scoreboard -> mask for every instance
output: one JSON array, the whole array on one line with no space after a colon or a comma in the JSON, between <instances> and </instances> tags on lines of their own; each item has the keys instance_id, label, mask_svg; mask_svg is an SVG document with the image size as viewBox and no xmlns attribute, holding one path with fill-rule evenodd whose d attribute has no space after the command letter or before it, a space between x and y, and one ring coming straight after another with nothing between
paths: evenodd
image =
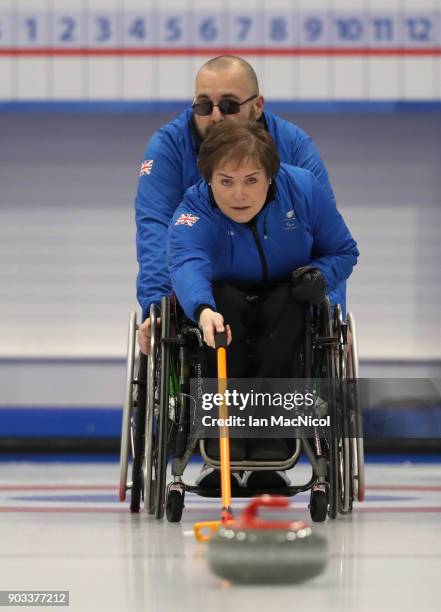
<instances>
[{"instance_id":1,"label":"scoreboard","mask_svg":"<svg viewBox=\"0 0 441 612\"><path fill-rule=\"evenodd\" d=\"M0 0L0 102L53 101L91 101L114 102L133 101L168 102L191 99L194 72L207 58L226 53L244 56L255 66L266 97L278 101L352 101L356 102L403 101L437 102L441 100L441 0L243 0L239 2L228 0L58 0Z\"/></svg>"}]
</instances>

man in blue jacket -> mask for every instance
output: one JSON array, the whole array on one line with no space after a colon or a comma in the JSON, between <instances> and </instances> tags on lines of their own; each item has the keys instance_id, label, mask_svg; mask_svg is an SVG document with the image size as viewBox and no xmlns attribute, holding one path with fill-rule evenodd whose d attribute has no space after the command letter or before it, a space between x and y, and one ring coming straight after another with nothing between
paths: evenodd
<instances>
[{"instance_id":1,"label":"man in blue jacket","mask_svg":"<svg viewBox=\"0 0 441 612\"><path fill-rule=\"evenodd\" d=\"M201 178L197 165L199 147L209 127L222 121L255 120L263 124L274 140L282 162L307 169L315 175L324 190L334 199L326 169L312 140L303 130L264 109L264 99L259 91L257 79L253 68L243 59L233 56L220 56L205 63L197 74L193 106L156 132L148 143L140 173L136 200L137 252L139 267L137 283L137 296L142 309L144 323L140 327L138 338L141 350L145 354L149 353L150 335L149 307L153 303L159 303L162 296L170 294L172 289L166 259L167 228L174 213L183 198L185 191ZM338 289L343 302L345 291L344 282Z\"/></svg>"}]
</instances>

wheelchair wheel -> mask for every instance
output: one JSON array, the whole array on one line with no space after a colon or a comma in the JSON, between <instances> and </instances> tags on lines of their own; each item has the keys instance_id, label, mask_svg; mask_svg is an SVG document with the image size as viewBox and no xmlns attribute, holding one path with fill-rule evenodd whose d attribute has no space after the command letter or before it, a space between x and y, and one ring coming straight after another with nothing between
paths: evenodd
<instances>
[{"instance_id":1,"label":"wheelchair wheel","mask_svg":"<svg viewBox=\"0 0 441 612\"><path fill-rule=\"evenodd\" d=\"M328 471L329 493L329 499L328 514L329 518L334 519L337 517L339 505L339 496L340 492L339 479L340 468L339 463L339 452L338 439L333 431L331 431L329 441ZM330 383L329 387L330 395L329 399L331 423L338 424L337 395L337 372L333 352L332 343L327 351L326 349L326 372ZM325 337L332 338L332 325L331 310L327 301L327 307L322 310L323 321L323 329Z\"/></svg>"},{"instance_id":2,"label":"wheelchair wheel","mask_svg":"<svg viewBox=\"0 0 441 612\"><path fill-rule=\"evenodd\" d=\"M334 333L337 343L335 350L335 367L338 383L338 425L337 449L338 457L338 488L339 490L338 509L340 513L347 513L352 511L353 488L352 485L352 449L350 435L351 406L348 400L346 382L348 377L347 358L345 352L346 340L346 329L343 320L341 306L337 305L334 310Z\"/></svg>"},{"instance_id":3,"label":"wheelchair wheel","mask_svg":"<svg viewBox=\"0 0 441 612\"><path fill-rule=\"evenodd\" d=\"M126 380L122 424L122 428L120 452L120 470L119 493L119 501L124 502L126 499L126 490L132 486L127 483L128 464L130 452L131 430L131 421L133 413L136 382L134 378L135 362L136 333L137 329L137 315L135 311L130 315L127 348L127 357Z\"/></svg>"},{"instance_id":4,"label":"wheelchair wheel","mask_svg":"<svg viewBox=\"0 0 441 612\"><path fill-rule=\"evenodd\" d=\"M161 300L161 310L156 306L151 306L150 317L152 327L151 344L147 372L146 430L144 455L145 459L144 478L144 500L145 510L159 519L163 518L165 507L174 522L179 519L179 500L175 494L179 488L179 483L175 483L167 489L167 504L166 500L166 480L168 457L168 451L173 445L173 436L177 427L175 414L178 391L176 368L176 344L175 339L170 337L172 324L170 299L166 297ZM168 495L173 489L174 493ZM159 326L159 316L161 320Z\"/></svg>"},{"instance_id":5,"label":"wheelchair wheel","mask_svg":"<svg viewBox=\"0 0 441 612\"><path fill-rule=\"evenodd\" d=\"M338 463L338 484L339 490L338 507L338 511L343 514L348 513L352 511L352 502L353 496L352 492L351 469L351 456L352 452L351 441L347 436L343 435L343 437L339 437L337 441Z\"/></svg>"},{"instance_id":6,"label":"wheelchair wheel","mask_svg":"<svg viewBox=\"0 0 441 612\"><path fill-rule=\"evenodd\" d=\"M161 345L160 350L161 360L159 410L158 421L157 467L157 477L155 483L155 516L159 519L163 518L164 514L166 484L168 431L169 419L170 349L167 339L169 338L171 325L170 320L170 301L168 297L163 297L161 303Z\"/></svg>"},{"instance_id":7,"label":"wheelchair wheel","mask_svg":"<svg viewBox=\"0 0 441 612\"><path fill-rule=\"evenodd\" d=\"M165 506L166 510L166 515L168 522L180 522L181 520L184 507L185 491L185 486L177 483L171 483L167 488L166 502Z\"/></svg>"},{"instance_id":8,"label":"wheelchair wheel","mask_svg":"<svg viewBox=\"0 0 441 612\"><path fill-rule=\"evenodd\" d=\"M144 453L145 460L144 481L144 502L145 510L150 514L155 514L155 505L156 485L158 474L158 429L157 422L159 411L158 403L159 393L160 358L159 339L159 310L156 305L152 305L150 309L151 333L150 354L148 358L147 371L146 415L145 416L146 429Z\"/></svg>"},{"instance_id":9,"label":"wheelchair wheel","mask_svg":"<svg viewBox=\"0 0 441 612\"><path fill-rule=\"evenodd\" d=\"M310 514L312 521L317 522L322 522L326 520L327 513L328 509L328 497L325 491L317 489L311 491L310 504L309 503Z\"/></svg>"},{"instance_id":10,"label":"wheelchair wheel","mask_svg":"<svg viewBox=\"0 0 441 612\"><path fill-rule=\"evenodd\" d=\"M365 495L364 445L362 418L356 383L353 388L353 399L354 409L352 413L353 422L351 424L351 429L354 435L351 439L352 453L352 482L353 498L359 501L364 501ZM352 314L348 312L347 317L347 323L352 339L347 361L348 365L348 377L356 381L359 377L358 345L356 327L354 318Z\"/></svg>"},{"instance_id":11,"label":"wheelchair wheel","mask_svg":"<svg viewBox=\"0 0 441 612\"><path fill-rule=\"evenodd\" d=\"M306 336L310 338L312 351L308 354L308 345L305 349L305 377L313 379L314 391L322 401L332 424L336 423L336 370L334 360L334 354L335 340L332 334L332 321L329 300L325 299L321 306L312 310L311 323L307 328ZM333 426L330 431L321 430L316 428L312 444L315 448L315 455L321 462L320 475L316 474L316 479L312 486L310 502L309 506L312 520L317 521L325 520L327 512L330 518L336 518L338 509L338 469L337 442ZM311 359L307 358L310 353Z\"/></svg>"},{"instance_id":12,"label":"wheelchair wheel","mask_svg":"<svg viewBox=\"0 0 441 612\"><path fill-rule=\"evenodd\" d=\"M338 439L339 489L339 512L344 513L352 512L353 500L364 501L364 449L362 420L358 397L357 381L359 377L356 330L353 316L349 312L346 323L343 323L341 310L338 305L335 311L334 330L338 343L336 355L336 368L340 383L340 403L341 409L340 420L338 424L341 429L341 435ZM348 331L353 338L349 345L347 343ZM348 351L344 351L344 346L348 346Z\"/></svg>"},{"instance_id":13,"label":"wheelchair wheel","mask_svg":"<svg viewBox=\"0 0 441 612\"><path fill-rule=\"evenodd\" d=\"M146 411L146 382L145 378L147 359L143 354L140 355L137 379L137 389L136 400L134 403L134 414L131 419L132 453L133 457L132 470L131 502L130 507L131 512L139 512L144 484L144 461L145 457L144 453L145 441Z\"/></svg>"}]
</instances>

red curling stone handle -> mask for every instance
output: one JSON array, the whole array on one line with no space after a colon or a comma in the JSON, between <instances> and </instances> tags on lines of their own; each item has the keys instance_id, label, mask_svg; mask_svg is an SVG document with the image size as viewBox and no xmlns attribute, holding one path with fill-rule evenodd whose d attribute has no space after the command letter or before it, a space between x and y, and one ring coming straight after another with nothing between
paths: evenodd
<instances>
[{"instance_id":1,"label":"red curling stone handle","mask_svg":"<svg viewBox=\"0 0 441 612\"><path fill-rule=\"evenodd\" d=\"M308 527L308 525L302 521L272 521L264 520L257 515L260 508L283 508L285 509L289 507L289 500L283 496L263 495L253 499L246 507L239 518L238 523L239 528L244 529L278 529L295 531Z\"/></svg>"}]
</instances>

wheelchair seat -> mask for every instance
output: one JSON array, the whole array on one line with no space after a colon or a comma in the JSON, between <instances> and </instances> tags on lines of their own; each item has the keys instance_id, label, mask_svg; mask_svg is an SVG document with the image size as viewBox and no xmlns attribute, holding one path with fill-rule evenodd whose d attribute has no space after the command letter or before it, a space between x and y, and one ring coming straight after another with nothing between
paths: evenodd
<instances>
[{"instance_id":1,"label":"wheelchair seat","mask_svg":"<svg viewBox=\"0 0 441 612\"><path fill-rule=\"evenodd\" d=\"M279 461L284 462L288 460L293 453L293 441L280 438L230 438L230 458L232 462L243 461L249 461L253 462L260 461ZM209 459L219 462L219 442L217 438L209 438L204 440L204 451Z\"/></svg>"}]
</instances>

